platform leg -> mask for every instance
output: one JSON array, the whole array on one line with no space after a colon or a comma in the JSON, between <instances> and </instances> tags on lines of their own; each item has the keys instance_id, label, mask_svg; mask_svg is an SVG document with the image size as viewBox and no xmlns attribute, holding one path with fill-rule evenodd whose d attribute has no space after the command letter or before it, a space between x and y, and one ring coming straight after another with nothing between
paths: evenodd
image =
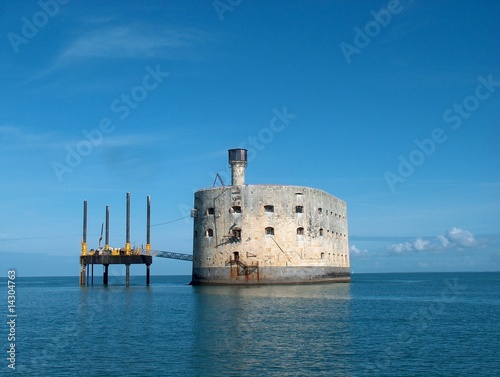
<instances>
[{"instance_id":1,"label":"platform leg","mask_svg":"<svg viewBox=\"0 0 500 377\"><path fill-rule=\"evenodd\" d=\"M150 284L150 265L146 265L146 285L149 286Z\"/></svg>"},{"instance_id":2,"label":"platform leg","mask_svg":"<svg viewBox=\"0 0 500 377\"><path fill-rule=\"evenodd\" d=\"M108 285L108 269L109 265L107 264L105 264L104 267L103 279L103 283L104 285Z\"/></svg>"},{"instance_id":3,"label":"platform leg","mask_svg":"<svg viewBox=\"0 0 500 377\"><path fill-rule=\"evenodd\" d=\"M85 279L86 269L86 265L82 264L81 266L80 275L80 285L85 285Z\"/></svg>"},{"instance_id":4,"label":"platform leg","mask_svg":"<svg viewBox=\"0 0 500 377\"><path fill-rule=\"evenodd\" d=\"M128 287L130 284L130 264L126 264L126 286Z\"/></svg>"}]
</instances>

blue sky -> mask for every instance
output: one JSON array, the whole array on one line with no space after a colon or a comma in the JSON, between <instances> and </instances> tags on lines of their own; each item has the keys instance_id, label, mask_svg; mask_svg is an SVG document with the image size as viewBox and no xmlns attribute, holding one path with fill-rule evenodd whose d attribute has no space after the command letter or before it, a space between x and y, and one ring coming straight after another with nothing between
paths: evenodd
<instances>
[{"instance_id":1,"label":"blue sky","mask_svg":"<svg viewBox=\"0 0 500 377\"><path fill-rule=\"evenodd\" d=\"M250 155L246 183L303 185L322 189L348 202L352 272L477 271L500 270L500 151L499 144L500 94L500 4L497 0L441 2L419 1L197 1L139 2L55 0L15 2L0 1L0 143L0 266L17 269L20 276L77 275L82 229L82 202L89 200L89 247L96 247L107 204L111 210L111 246L125 245L125 196L131 192L132 244L145 244L146 195L152 195L152 225L181 220L152 227L152 244L154 249L191 253L192 223L188 216L195 190L211 186L218 171L228 183L227 150L246 146ZM152 274L190 274L190 262L155 259ZM132 273L144 274L138 266Z\"/></svg>"}]
</instances>

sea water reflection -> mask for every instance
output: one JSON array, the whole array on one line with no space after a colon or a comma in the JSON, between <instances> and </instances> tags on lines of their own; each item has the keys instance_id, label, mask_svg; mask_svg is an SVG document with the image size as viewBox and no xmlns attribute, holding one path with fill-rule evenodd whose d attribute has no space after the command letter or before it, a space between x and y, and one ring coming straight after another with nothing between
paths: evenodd
<instances>
[{"instance_id":1,"label":"sea water reflection","mask_svg":"<svg viewBox=\"0 0 500 377\"><path fill-rule=\"evenodd\" d=\"M332 375L332 367L335 371L335 375L347 375L350 368L347 362L346 352L351 341L349 328L350 306L350 284L314 285L286 285L251 287L194 287L195 302L194 339L192 350L193 360L197 363L193 370L203 372L203 365L211 365L210 375L278 375L286 369L288 375Z\"/></svg>"},{"instance_id":2,"label":"sea water reflection","mask_svg":"<svg viewBox=\"0 0 500 377\"><path fill-rule=\"evenodd\" d=\"M150 287L145 287L142 276L126 288L121 282L104 287L100 284L80 288L77 278L17 278L16 376L217 376L392 376L421 375L444 376L496 376L500 370L499 336L500 273L435 273L430 274L379 274L353 275L352 283L342 284L245 287L195 287L187 285L191 277L156 277Z\"/></svg>"}]
</instances>

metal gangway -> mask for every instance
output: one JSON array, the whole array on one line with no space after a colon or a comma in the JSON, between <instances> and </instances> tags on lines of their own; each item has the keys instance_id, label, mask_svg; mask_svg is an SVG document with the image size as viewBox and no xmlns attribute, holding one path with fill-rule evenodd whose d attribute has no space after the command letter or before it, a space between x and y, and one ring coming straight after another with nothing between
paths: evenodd
<instances>
[{"instance_id":1,"label":"metal gangway","mask_svg":"<svg viewBox=\"0 0 500 377\"><path fill-rule=\"evenodd\" d=\"M193 261L193 255L189 254L178 253L165 251L155 250L150 250L150 255L157 257L173 259L189 261Z\"/></svg>"}]
</instances>

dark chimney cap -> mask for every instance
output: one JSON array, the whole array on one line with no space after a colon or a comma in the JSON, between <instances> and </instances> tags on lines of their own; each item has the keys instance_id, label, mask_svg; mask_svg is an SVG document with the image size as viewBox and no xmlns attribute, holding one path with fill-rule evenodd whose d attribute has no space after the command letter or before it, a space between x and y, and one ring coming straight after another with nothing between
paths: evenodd
<instances>
[{"instance_id":1,"label":"dark chimney cap","mask_svg":"<svg viewBox=\"0 0 500 377\"><path fill-rule=\"evenodd\" d=\"M229 154L229 163L236 162L247 162L247 149L243 149L239 148L237 149L230 149L228 150Z\"/></svg>"}]
</instances>

